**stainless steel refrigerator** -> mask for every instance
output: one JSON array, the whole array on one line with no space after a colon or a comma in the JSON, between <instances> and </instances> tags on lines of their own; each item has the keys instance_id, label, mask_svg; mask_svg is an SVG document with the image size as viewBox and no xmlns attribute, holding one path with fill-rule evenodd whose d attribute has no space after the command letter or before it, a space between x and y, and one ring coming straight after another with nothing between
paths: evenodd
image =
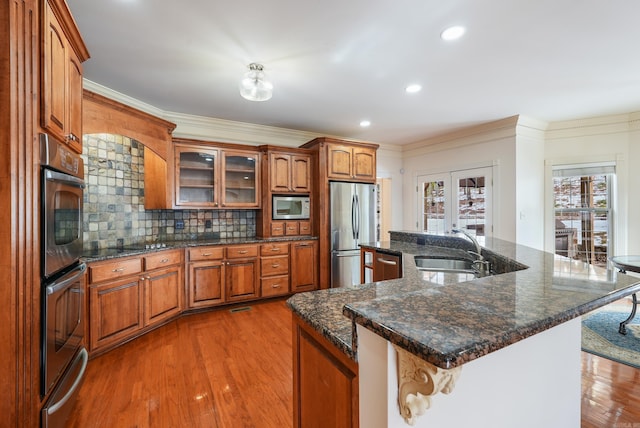
<instances>
[{"instance_id":1,"label":"stainless steel refrigerator","mask_svg":"<svg viewBox=\"0 0 640 428\"><path fill-rule=\"evenodd\" d=\"M360 243L372 242L376 240L376 187L372 184L330 182L331 261L331 288L360 284Z\"/></svg>"}]
</instances>

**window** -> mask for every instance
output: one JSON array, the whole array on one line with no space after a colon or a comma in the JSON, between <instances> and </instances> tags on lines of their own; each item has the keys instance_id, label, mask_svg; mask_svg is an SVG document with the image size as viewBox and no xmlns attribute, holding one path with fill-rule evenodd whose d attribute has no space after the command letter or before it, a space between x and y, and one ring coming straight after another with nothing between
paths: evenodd
<instances>
[{"instance_id":1,"label":"window","mask_svg":"<svg viewBox=\"0 0 640 428\"><path fill-rule=\"evenodd\" d=\"M555 223L555 253L598 266L606 266L612 248L613 226L612 197L615 174L615 164L587 164L579 165L555 166L553 172Z\"/></svg>"}]
</instances>

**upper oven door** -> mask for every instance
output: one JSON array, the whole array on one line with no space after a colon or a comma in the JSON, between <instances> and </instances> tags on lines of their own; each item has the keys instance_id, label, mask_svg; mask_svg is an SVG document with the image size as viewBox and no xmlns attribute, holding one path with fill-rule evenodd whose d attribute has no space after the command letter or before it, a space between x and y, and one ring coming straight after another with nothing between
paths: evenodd
<instances>
[{"instance_id":1,"label":"upper oven door","mask_svg":"<svg viewBox=\"0 0 640 428\"><path fill-rule=\"evenodd\" d=\"M48 277L79 260L82 254L83 246L82 239L83 195L84 181L74 176L43 168L42 199L43 256L42 260L44 277Z\"/></svg>"}]
</instances>

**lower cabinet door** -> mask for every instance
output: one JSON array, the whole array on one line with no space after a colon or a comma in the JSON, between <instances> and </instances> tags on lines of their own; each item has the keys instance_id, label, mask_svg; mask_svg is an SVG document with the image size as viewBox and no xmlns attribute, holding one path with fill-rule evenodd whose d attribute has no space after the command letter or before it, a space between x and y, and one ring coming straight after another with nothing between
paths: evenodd
<instances>
[{"instance_id":1,"label":"lower cabinet door","mask_svg":"<svg viewBox=\"0 0 640 428\"><path fill-rule=\"evenodd\" d=\"M317 288L318 274L317 241L302 241L291 244L291 267L290 271L291 279L291 293L314 290Z\"/></svg>"},{"instance_id":2,"label":"lower cabinet door","mask_svg":"<svg viewBox=\"0 0 640 428\"><path fill-rule=\"evenodd\" d=\"M187 296L189 308L200 308L220 304L225 302L224 272L225 266L222 260L217 261L195 262L189 263L188 283Z\"/></svg>"},{"instance_id":3,"label":"lower cabinet door","mask_svg":"<svg viewBox=\"0 0 640 428\"><path fill-rule=\"evenodd\" d=\"M145 308L144 313L144 325L146 326L158 323L177 315L182 311L183 279L183 271L181 267L177 266L163 269L160 269L145 273L145 278L143 283Z\"/></svg>"},{"instance_id":4,"label":"lower cabinet door","mask_svg":"<svg viewBox=\"0 0 640 428\"><path fill-rule=\"evenodd\" d=\"M92 351L110 345L136 333L143 325L141 305L142 300L140 276L135 276L104 283L99 285L92 285L89 290L90 324L90 346Z\"/></svg>"},{"instance_id":5,"label":"lower cabinet door","mask_svg":"<svg viewBox=\"0 0 640 428\"><path fill-rule=\"evenodd\" d=\"M252 299L258 297L257 287L259 278L258 271L258 261L255 257L254 259L234 260L227 262L225 275L227 292L227 301L231 302Z\"/></svg>"}]
</instances>

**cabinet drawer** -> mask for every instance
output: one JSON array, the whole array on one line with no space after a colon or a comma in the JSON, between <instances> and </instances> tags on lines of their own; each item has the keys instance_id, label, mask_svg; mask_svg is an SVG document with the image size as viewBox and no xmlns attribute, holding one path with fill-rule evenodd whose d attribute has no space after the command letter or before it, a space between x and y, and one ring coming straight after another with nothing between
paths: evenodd
<instances>
[{"instance_id":1,"label":"cabinet drawer","mask_svg":"<svg viewBox=\"0 0 640 428\"><path fill-rule=\"evenodd\" d=\"M226 252L227 250L226 257L227 259L244 258L253 257L257 257L258 253L258 245L246 245L244 246L237 246L227 247Z\"/></svg>"},{"instance_id":2,"label":"cabinet drawer","mask_svg":"<svg viewBox=\"0 0 640 428\"><path fill-rule=\"evenodd\" d=\"M117 278L135 274L142 272L142 258L134 258L132 259L122 259L106 262L102 262L98 264L91 264L89 267L89 279L90 283L95 283L107 280L112 280Z\"/></svg>"},{"instance_id":3,"label":"cabinet drawer","mask_svg":"<svg viewBox=\"0 0 640 428\"><path fill-rule=\"evenodd\" d=\"M164 251L144 256L144 267L146 271L150 270L170 266L176 264L180 264L182 261L182 250L172 250L170 251Z\"/></svg>"},{"instance_id":4,"label":"cabinet drawer","mask_svg":"<svg viewBox=\"0 0 640 428\"><path fill-rule=\"evenodd\" d=\"M300 235L311 235L311 229L310 222L308 221L300 221L299 224L299 231Z\"/></svg>"},{"instance_id":5,"label":"cabinet drawer","mask_svg":"<svg viewBox=\"0 0 640 428\"><path fill-rule=\"evenodd\" d=\"M289 270L288 263L289 265L289 259L288 255L284 255L286 256L281 256L265 258L261 259L261 276L269 276L287 274Z\"/></svg>"},{"instance_id":6,"label":"cabinet drawer","mask_svg":"<svg viewBox=\"0 0 640 428\"><path fill-rule=\"evenodd\" d=\"M271 236L284 236L285 230L284 226L284 222L272 222L271 225Z\"/></svg>"},{"instance_id":7,"label":"cabinet drawer","mask_svg":"<svg viewBox=\"0 0 640 428\"><path fill-rule=\"evenodd\" d=\"M224 247L198 247L188 249L188 256L190 261L213 260L223 259L224 255Z\"/></svg>"},{"instance_id":8,"label":"cabinet drawer","mask_svg":"<svg viewBox=\"0 0 640 428\"><path fill-rule=\"evenodd\" d=\"M265 244L261 245L261 249L260 254L263 256L269 256L283 254L288 254L289 250L289 243L271 243L269 244Z\"/></svg>"},{"instance_id":9,"label":"cabinet drawer","mask_svg":"<svg viewBox=\"0 0 640 428\"><path fill-rule=\"evenodd\" d=\"M286 222L285 225L285 235L298 235L299 233L299 223L297 222Z\"/></svg>"},{"instance_id":10,"label":"cabinet drawer","mask_svg":"<svg viewBox=\"0 0 640 428\"><path fill-rule=\"evenodd\" d=\"M279 276L267 278L261 280L261 297L268 297L286 294L289 292L289 276L283 275L284 276Z\"/></svg>"}]
</instances>

